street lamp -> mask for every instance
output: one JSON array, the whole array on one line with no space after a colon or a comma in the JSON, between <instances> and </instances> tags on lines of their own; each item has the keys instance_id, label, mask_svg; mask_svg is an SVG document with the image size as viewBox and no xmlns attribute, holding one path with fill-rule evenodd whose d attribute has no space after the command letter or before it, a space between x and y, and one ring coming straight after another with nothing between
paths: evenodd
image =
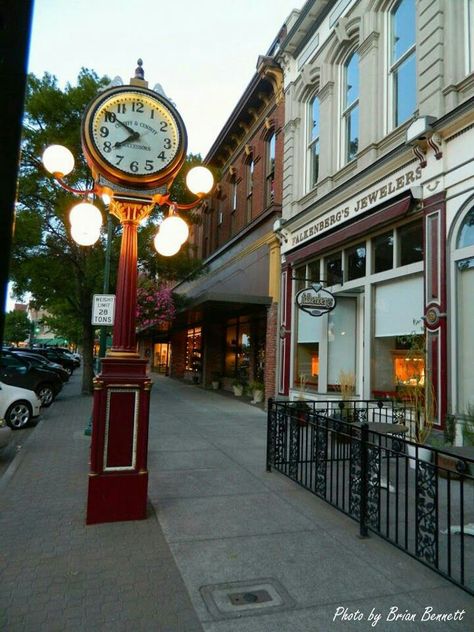
<instances>
[{"instance_id":1,"label":"street lamp","mask_svg":"<svg viewBox=\"0 0 474 632\"><path fill-rule=\"evenodd\" d=\"M92 189L82 190L69 187L63 178L74 168L74 159L70 151L56 144L43 153L44 166L64 189L86 199L70 211L71 237L81 245L92 245L99 238L102 222L101 212L87 199L91 196L106 196L109 212L121 221L122 237L117 280L113 343L102 362L100 374L94 380L93 422L87 512L87 524L146 518L148 474L147 463L148 423L151 382L147 374L147 361L140 358L137 352L135 328L137 269L137 230L156 205L169 207L168 216L162 223L154 240L156 249L165 256L173 256L188 237L188 227L178 212L195 208L213 187L213 177L207 169L199 167L190 170L186 183L197 199L188 204L179 204L171 199L169 188L186 159L187 135L183 121L172 103L160 92L149 90L142 68L142 61L138 59L138 67L129 85L115 85L98 94L87 107L82 121L81 136L84 156L92 172L94 183Z\"/></svg>"}]
</instances>

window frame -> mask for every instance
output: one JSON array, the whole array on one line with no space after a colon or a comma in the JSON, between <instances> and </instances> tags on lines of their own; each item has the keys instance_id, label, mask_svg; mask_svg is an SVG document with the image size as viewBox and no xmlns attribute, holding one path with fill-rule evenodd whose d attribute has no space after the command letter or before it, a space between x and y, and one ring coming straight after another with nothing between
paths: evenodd
<instances>
[{"instance_id":1,"label":"window frame","mask_svg":"<svg viewBox=\"0 0 474 632\"><path fill-rule=\"evenodd\" d=\"M246 164L246 224L250 223L252 219L253 201L254 180L255 166L255 162L253 156L254 155L250 155Z\"/></svg>"},{"instance_id":2,"label":"window frame","mask_svg":"<svg viewBox=\"0 0 474 632\"><path fill-rule=\"evenodd\" d=\"M319 180L320 137L320 103L318 93L314 93L308 102L307 115L307 190L311 190L315 188ZM317 148L318 165L316 175L317 176L313 177L314 171L314 156L315 148ZM317 101L318 105L318 116L317 125L314 124L314 105ZM317 129L317 134L313 135L314 129Z\"/></svg>"},{"instance_id":3,"label":"window frame","mask_svg":"<svg viewBox=\"0 0 474 632\"><path fill-rule=\"evenodd\" d=\"M265 198L266 208L275 203L275 192L274 188L275 182L275 173L276 151L276 134L274 130L272 130L266 140L266 154L265 177Z\"/></svg>"},{"instance_id":4,"label":"window frame","mask_svg":"<svg viewBox=\"0 0 474 632\"><path fill-rule=\"evenodd\" d=\"M341 120L342 132L341 136L342 150L342 166L348 164L357 158L358 148L354 155L349 155L350 139L349 141L350 124L353 114L357 111L359 116L360 93L359 70L360 57L357 50L353 49L346 57L342 65L341 98ZM357 96L349 103L347 103L348 81L348 69L353 59L357 59L357 71L358 85ZM357 125L357 141L359 145L360 121L360 115Z\"/></svg>"},{"instance_id":5,"label":"window frame","mask_svg":"<svg viewBox=\"0 0 474 632\"><path fill-rule=\"evenodd\" d=\"M415 78L414 93L415 97L414 112L417 106L416 46L416 1L414 0L415 38L414 42L396 59L394 59L395 14L405 0L396 0L392 6L388 13L387 36L388 96L388 127L387 132L392 131L410 119L410 115L403 120L399 120L398 115L398 109L396 101L397 97L396 82L399 76L398 72L405 63L412 57L414 58L415 68Z\"/></svg>"}]
</instances>

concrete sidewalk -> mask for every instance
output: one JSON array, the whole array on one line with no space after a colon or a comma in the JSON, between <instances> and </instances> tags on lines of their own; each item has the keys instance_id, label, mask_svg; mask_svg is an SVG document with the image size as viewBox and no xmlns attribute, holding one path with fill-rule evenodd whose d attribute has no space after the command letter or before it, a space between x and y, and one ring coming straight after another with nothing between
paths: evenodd
<instances>
[{"instance_id":1,"label":"concrete sidewalk","mask_svg":"<svg viewBox=\"0 0 474 632\"><path fill-rule=\"evenodd\" d=\"M329 632L369 630L393 631L474 631L473 598L378 537L360 540L356 523L277 473L265 472L266 415L263 411L238 400L159 376L153 376L149 447L149 516L146 521L85 526L89 438L83 435L91 409L91 398L79 396L79 375L64 390L61 397L45 415L0 483L1 568L0 583L0 631L11 632L89 631L210 632ZM453 613L465 610L461 620L440 623L420 621L427 607L433 607L433 613Z\"/></svg>"}]
</instances>

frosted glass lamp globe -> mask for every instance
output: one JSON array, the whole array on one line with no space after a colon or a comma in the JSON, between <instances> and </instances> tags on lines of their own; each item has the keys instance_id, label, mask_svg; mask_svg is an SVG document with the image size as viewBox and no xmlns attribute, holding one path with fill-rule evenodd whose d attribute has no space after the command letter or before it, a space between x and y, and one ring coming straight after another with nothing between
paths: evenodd
<instances>
[{"instance_id":1,"label":"frosted glass lamp globe","mask_svg":"<svg viewBox=\"0 0 474 632\"><path fill-rule=\"evenodd\" d=\"M42 161L46 170L56 176L62 177L70 173L74 167L74 157L70 150L63 146L59 145L51 145L44 150L42 157Z\"/></svg>"},{"instance_id":2,"label":"frosted glass lamp globe","mask_svg":"<svg viewBox=\"0 0 474 632\"><path fill-rule=\"evenodd\" d=\"M214 184L213 175L208 168L200 166L191 168L186 177L186 184L189 190L196 195L203 196L210 192Z\"/></svg>"},{"instance_id":3,"label":"frosted glass lamp globe","mask_svg":"<svg viewBox=\"0 0 474 632\"><path fill-rule=\"evenodd\" d=\"M100 227L92 225L83 225L73 224L71 227L71 235L75 242L83 246L88 246L92 245L98 241L100 234Z\"/></svg>"},{"instance_id":4,"label":"frosted glass lamp globe","mask_svg":"<svg viewBox=\"0 0 474 632\"><path fill-rule=\"evenodd\" d=\"M189 234L189 229L187 223L181 218L175 215L171 215L164 220L160 226L160 233L169 237L173 240L179 241L180 244L184 243L188 238Z\"/></svg>"},{"instance_id":5,"label":"frosted glass lamp globe","mask_svg":"<svg viewBox=\"0 0 474 632\"><path fill-rule=\"evenodd\" d=\"M154 246L158 253L164 256L172 256L178 252L182 244L182 243L175 239L170 235L164 234L159 231L155 237L154 242Z\"/></svg>"},{"instance_id":6,"label":"frosted glass lamp globe","mask_svg":"<svg viewBox=\"0 0 474 632\"><path fill-rule=\"evenodd\" d=\"M90 226L92 227L96 227L100 230L102 223L102 216L98 208L92 204L87 202L81 202L72 208L69 215L69 219L71 226L84 227Z\"/></svg>"}]
</instances>

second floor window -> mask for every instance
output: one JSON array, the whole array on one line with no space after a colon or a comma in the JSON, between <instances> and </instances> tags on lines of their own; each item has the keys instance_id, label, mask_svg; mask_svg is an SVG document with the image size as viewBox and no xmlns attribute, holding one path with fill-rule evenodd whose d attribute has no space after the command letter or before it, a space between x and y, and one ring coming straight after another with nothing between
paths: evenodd
<instances>
[{"instance_id":1,"label":"second floor window","mask_svg":"<svg viewBox=\"0 0 474 632\"><path fill-rule=\"evenodd\" d=\"M275 177L275 160L276 140L275 135L273 132L267 141L267 152L266 156L267 160L266 165L266 206L269 206L274 203L275 191L274 193Z\"/></svg>"},{"instance_id":2,"label":"second floor window","mask_svg":"<svg viewBox=\"0 0 474 632\"><path fill-rule=\"evenodd\" d=\"M357 155L359 144L359 55L354 52L348 59L344 67L343 96L343 114L344 146L345 162L349 162Z\"/></svg>"},{"instance_id":3,"label":"second floor window","mask_svg":"<svg viewBox=\"0 0 474 632\"><path fill-rule=\"evenodd\" d=\"M412 116L416 108L416 50L415 46L416 38L416 15L415 0L402 0L395 5L391 15L391 40L390 63L390 77L392 100L392 126L397 127Z\"/></svg>"},{"instance_id":4,"label":"second floor window","mask_svg":"<svg viewBox=\"0 0 474 632\"><path fill-rule=\"evenodd\" d=\"M315 96L310 103L309 112L308 139L309 187L310 189L314 187L318 181L319 171L320 138L320 118L319 99Z\"/></svg>"},{"instance_id":5,"label":"second floor window","mask_svg":"<svg viewBox=\"0 0 474 632\"><path fill-rule=\"evenodd\" d=\"M250 223L252 216L252 205L253 191L254 169L254 161L252 157L247 164L247 179L246 177L247 185L247 191L246 214L246 223Z\"/></svg>"},{"instance_id":6,"label":"second floor window","mask_svg":"<svg viewBox=\"0 0 474 632\"><path fill-rule=\"evenodd\" d=\"M474 72L474 0L466 0L466 12L467 18L466 22L467 34L467 74Z\"/></svg>"}]
</instances>

